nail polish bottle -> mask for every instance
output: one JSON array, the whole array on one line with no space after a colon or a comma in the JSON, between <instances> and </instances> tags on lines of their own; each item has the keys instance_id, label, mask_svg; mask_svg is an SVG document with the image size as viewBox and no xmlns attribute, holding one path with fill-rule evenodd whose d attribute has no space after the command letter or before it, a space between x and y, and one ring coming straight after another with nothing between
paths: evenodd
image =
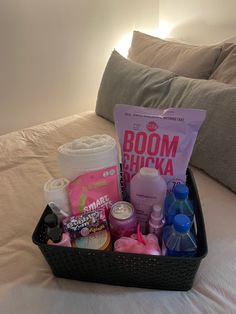
<instances>
[{"instance_id":1,"label":"nail polish bottle","mask_svg":"<svg viewBox=\"0 0 236 314\"><path fill-rule=\"evenodd\" d=\"M49 214L45 216L44 221L45 225L50 228L53 228L57 226L58 224L58 220L57 216L53 213L51 214Z\"/></svg>"},{"instance_id":2,"label":"nail polish bottle","mask_svg":"<svg viewBox=\"0 0 236 314\"><path fill-rule=\"evenodd\" d=\"M51 229L57 226L58 226L58 217L53 213L49 214L44 217L44 225L46 237L47 241L49 239L48 235L50 230Z\"/></svg>"},{"instance_id":3,"label":"nail polish bottle","mask_svg":"<svg viewBox=\"0 0 236 314\"><path fill-rule=\"evenodd\" d=\"M63 233L61 229L59 227L55 227L51 229L50 229L48 233L49 240L47 242L48 245L53 245L60 246L71 247L71 242L70 237L68 233Z\"/></svg>"}]
</instances>

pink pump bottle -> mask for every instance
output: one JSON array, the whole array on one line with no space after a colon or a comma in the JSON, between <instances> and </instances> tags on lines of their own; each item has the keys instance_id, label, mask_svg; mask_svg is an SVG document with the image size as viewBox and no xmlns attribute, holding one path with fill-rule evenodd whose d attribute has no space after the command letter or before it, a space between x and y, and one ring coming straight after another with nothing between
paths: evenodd
<instances>
[{"instance_id":1,"label":"pink pump bottle","mask_svg":"<svg viewBox=\"0 0 236 314\"><path fill-rule=\"evenodd\" d=\"M135 209L136 213L137 220L140 224L142 233L147 235L149 227L149 221L150 215L154 205L156 204L162 207L166 196L167 186L166 182L160 174L158 170L154 168L143 167L131 180L130 187L130 194L131 202Z\"/></svg>"},{"instance_id":2,"label":"pink pump bottle","mask_svg":"<svg viewBox=\"0 0 236 314\"><path fill-rule=\"evenodd\" d=\"M165 224L165 220L163 216L162 209L163 208L159 205L154 205L150 216L149 223L149 233L155 234L157 237L159 241L160 244L161 242L163 228Z\"/></svg>"}]
</instances>

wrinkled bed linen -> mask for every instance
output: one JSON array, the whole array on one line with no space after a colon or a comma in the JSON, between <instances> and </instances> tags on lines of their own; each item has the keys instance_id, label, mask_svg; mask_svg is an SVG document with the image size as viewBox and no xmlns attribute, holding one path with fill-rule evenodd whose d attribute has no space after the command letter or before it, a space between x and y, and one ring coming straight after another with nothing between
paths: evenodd
<instances>
[{"instance_id":1,"label":"wrinkled bed linen","mask_svg":"<svg viewBox=\"0 0 236 314\"><path fill-rule=\"evenodd\" d=\"M114 125L90 112L69 117L4 135L0 137L0 173L1 179L0 194L1 204L0 215L1 219L0 240L0 313L5 314L14 313L55 313L60 314L71 313L102 313L144 313L224 313L236 313L236 207L236 195L197 169L193 169L200 195L205 218L209 250L207 257L202 261L194 282L193 288L187 292L176 292L120 287L55 278L52 273L38 248L32 243L31 235L46 204L44 199L43 186L48 179L61 176L57 159L57 148L64 143L84 135L101 134L106 133L115 137Z\"/></svg>"}]
</instances>

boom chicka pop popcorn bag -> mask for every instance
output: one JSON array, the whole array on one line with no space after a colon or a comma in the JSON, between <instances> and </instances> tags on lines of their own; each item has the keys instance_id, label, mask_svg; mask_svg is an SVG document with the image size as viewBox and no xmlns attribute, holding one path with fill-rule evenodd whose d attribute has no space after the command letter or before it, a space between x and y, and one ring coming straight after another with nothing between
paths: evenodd
<instances>
[{"instance_id":1,"label":"boom chicka pop popcorn bag","mask_svg":"<svg viewBox=\"0 0 236 314\"><path fill-rule=\"evenodd\" d=\"M116 105L114 111L114 117L116 130L118 135L121 147L125 194L129 197L129 186L131 178L138 172L140 168L145 167L156 168L166 181L167 185L168 191L172 190L177 183L186 183L186 172L198 132L206 116L206 110L174 108L169 108L164 110L125 105Z\"/></svg>"}]
</instances>

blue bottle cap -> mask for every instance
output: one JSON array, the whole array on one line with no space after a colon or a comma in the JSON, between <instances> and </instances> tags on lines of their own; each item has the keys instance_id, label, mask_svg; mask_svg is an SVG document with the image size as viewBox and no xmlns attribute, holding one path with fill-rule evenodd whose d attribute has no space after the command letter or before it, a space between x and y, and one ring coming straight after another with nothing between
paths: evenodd
<instances>
[{"instance_id":1,"label":"blue bottle cap","mask_svg":"<svg viewBox=\"0 0 236 314\"><path fill-rule=\"evenodd\" d=\"M189 231L191 226L191 222L188 216L187 216L183 214L179 214L174 217L174 227L177 232L184 233Z\"/></svg>"},{"instance_id":2,"label":"blue bottle cap","mask_svg":"<svg viewBox=\"0 0 236 314\"><path fill-rule=\"evenodd\" d=\"M182 200L187 198L189 193L189 191L188 187L184 184L180 184L176 185L176 186L174 190L174 194L176 198L177 199L178 199Z\"/></svg>"}]
</instances>

